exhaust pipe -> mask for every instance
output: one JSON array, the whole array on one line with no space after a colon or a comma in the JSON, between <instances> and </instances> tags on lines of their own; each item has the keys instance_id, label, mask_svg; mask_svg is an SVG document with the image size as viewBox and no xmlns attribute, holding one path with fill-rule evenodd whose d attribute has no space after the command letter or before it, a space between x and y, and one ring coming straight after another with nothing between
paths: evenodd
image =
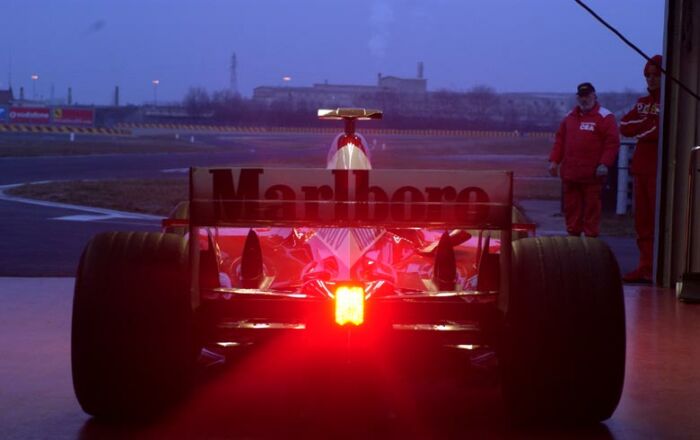
<instances>
[{"instance_id":1,"label":"exhaust pipe","mask_svg":"<svg viewBox=\"0 0 700 440\"><path fill-rule=\"evenodd\" d=\"M245 242L241 259L240 274L242 287L253 289L259 288L264 278L262 252L259 239L255 231L250 229Z\"/></svg>"},{"instance_id":2,"label":"exhaust pipe","mask_svg":"<svg viewBox=\"0 0 700 440\"><path fill-rule=\"evenodd\" d=\"M444 232L436 248L435 261L433 275L433 280L439 291L450 291L455 289L456 277L456 260L453 248L453 244L450 235L446 232Z\"/></svg>"}]
</instances>

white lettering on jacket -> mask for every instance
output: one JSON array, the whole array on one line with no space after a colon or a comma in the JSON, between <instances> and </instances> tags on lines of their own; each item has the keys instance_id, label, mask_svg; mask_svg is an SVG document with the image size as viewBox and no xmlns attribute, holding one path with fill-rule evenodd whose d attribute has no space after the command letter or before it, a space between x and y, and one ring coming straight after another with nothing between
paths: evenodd
<instances>
[{"instance_id":1,"label":"white lettering on jacket","mask_svg":"<svg viewBox=\"0 0 700 440\"><path fill-rule=\"evenodd\" d=\"M581 122L580 126L580 130L585 131L595 131L596 122Z\"/></svg>"},{"instance_id":2,"label":"white lettering on jacket","mask_svg":"<svg viewBox=\"0 0 700 440\"><path fill-rule=\"evenodd\" d=\"M650 104L646 104L638 103L637 106L637 111L641 114L647 115L648 114L656 115L659 114L659 105L658 103Z\"/></svg>"}]
</instances>

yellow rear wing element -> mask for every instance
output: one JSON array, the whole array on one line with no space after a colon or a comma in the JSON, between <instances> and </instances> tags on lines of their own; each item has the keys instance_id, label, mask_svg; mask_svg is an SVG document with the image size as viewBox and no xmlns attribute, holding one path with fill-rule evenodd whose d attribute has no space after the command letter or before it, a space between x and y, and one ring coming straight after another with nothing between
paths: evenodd
<instances>
[{"instance_id":1,"label":"yellow rear wing element","mask_svg":"<svg viewBox=\"0 0 700 440\"><path fill-rule=\"evenodd\" d=\"M376 109L352 108L338 108L334 109L318 109L318 115L319 119L328 119L332 120L347 119L368 120L375 119L382 119L383 115L383 111Z\"/></svg>"}]
</instances>

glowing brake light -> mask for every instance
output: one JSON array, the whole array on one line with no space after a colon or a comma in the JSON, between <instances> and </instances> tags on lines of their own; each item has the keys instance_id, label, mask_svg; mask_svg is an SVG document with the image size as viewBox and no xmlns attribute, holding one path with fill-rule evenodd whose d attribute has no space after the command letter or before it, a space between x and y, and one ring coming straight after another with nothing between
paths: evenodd
<instances>
[{"instance_id":1,"label":"glowing brake light","mask_svg":"<svg viewBox=\"0 0 700 440\"><path fill-rule=\"evenodd\" d=\"M339 286L335 293L335 320L337 324L344 325L349 323L358 326L362 324L364 319L364 299L365 293L363 288L358 286Z\"/></svg>"}]
</instances>

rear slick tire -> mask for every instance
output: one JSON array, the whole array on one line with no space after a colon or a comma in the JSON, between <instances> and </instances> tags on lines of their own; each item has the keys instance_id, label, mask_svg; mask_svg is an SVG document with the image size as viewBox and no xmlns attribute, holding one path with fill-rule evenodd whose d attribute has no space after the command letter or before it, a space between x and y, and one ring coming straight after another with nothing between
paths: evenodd
<instances>
[{"instance_id":1,"label":"rear slick tire","mask_svg":"<svg viewBox=\"0 0 700 440\"><path fill-rule=\"evenodd\" d=\"M623 387L625 364L625 318L623 292L618 264L608 246L598 239L571 237L539 237L519 240L513 243L510 294L507 300L503 336L499 358L502 368L504 397L510 420L519 425L548 423L568 425L593 424L609 418L617 407Z\"/></svg>"},{"instance_id":2,"label":"rear slick tire","mask_svg":"<svg viewBox=\"0 0 700 440\"><path fill-rule=\"evenodd\" d=\"M90 241L82 254L76 280L73 306L71 359L74 388L78 401L85 412L95 416L110 419L128 419L148 417L164 409L183 395L190 387L199 350L196 341L190 295L190 276L187 240L176 234L124 232L100 233Z\"/></svg>"}]
</instances>

